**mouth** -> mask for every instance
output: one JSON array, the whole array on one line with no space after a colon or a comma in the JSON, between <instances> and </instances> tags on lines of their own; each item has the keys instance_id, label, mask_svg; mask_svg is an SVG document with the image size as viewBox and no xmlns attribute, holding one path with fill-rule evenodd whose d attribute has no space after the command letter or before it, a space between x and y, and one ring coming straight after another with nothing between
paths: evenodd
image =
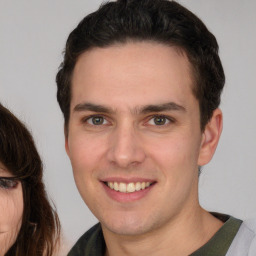
<instances>
[{"instance_id":1,"label":"mouth","mask_svg":"<svg viewBox=\"0 0 256 256\"><path fill-rule=\"evenodd\" d=\"M133 193L137 191L145 190L154 184L156 182L150 182L146 181L140 182L133 182L127 183L121 182L114 181L110 182L105 182L103 183L111 189L118 192L125 193Z\"/></svg>"}]
</instances>

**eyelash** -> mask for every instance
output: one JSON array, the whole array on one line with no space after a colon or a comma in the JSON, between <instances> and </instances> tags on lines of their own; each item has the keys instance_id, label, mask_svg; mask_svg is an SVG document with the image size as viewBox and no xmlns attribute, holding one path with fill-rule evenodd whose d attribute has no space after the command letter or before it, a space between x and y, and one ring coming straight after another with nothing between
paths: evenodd
<instances>
[{"instance_id":1,"label":"eyelash","mask_svg":"<svg viewBox=\"0 0 256 256\"><path fill-rule=\"evenodd\" d=\"M18 180L16 178L10 177L0 177L0 187L1 189L5 189L7 190L16 188L18 184Z\"/></svg>"},{"instance_id":2,"label":"eyelash","mask_svg":"<svg viewBox=\"0 0 256 256\"><path fill-rule=\"evenodd\" d=\"M87 117L86 117L82 119L82 123L84 123L88 124L92 126L99 126L101 125L90 124L88 121L93 118L102 118L104 123L106 121L107 121L106 117L105 117L102 115L92 115Z\"/></svg>"},{"instance_id":3,"label":"eyelash","mask_svg":"<svg viewBox=\"0 0 256 256\"><path fill-rule=\"evenodd\" d=\"M86 117L82 119L82 123L86 123L92 126L97 126L106 125L104 122L108 122L107 118L102 115L93 115ZM163 124L158 124L160 125L154 124L156 125L150 124L153 126L164 127L170 124L175 122L175 120L169 116L158 114L154 114L156 115L152 115L147 118L146 124L149 124L150 121L155 119L156 118L160 118L165 119L165 123ZM88 121L93 118L102 118L103 120L103 123L96 125L98 124L89 123ZM166 121L168 122L166 125Z\"/></svg>"},{"instance_id":4,"label":"eyelash","mask_svg":"<svg viewBox=\"0 0 256 256\"><path fill-rule=\"evenodd\" d=\"M168 122L167 124L165 121L165 123L161 125L158 125L156 124L152 126L158 126L158 128L165 127L171 124L172 123L176 122L175 121L174 119L168 116L159 114L155 114L155 115L150 116L147 121L148 124L152 119L154 121L155 118L159 118L166 119L164 120Z\"/></svg>"}]
</instances>

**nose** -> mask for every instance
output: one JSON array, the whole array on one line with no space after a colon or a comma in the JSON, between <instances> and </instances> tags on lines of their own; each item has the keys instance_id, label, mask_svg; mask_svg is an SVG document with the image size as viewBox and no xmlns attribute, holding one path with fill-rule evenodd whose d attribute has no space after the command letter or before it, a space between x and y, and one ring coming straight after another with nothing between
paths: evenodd
<instances>
[{"instance_id":1,"label":"nose","mask_svg":"<svg viewBox=\"0 0 256 256\"><path fill-rule=\"evenodd\" d=\"M118 125L112 133L110 137L110 143L108 153L108 159L111 163L116 165L121 168L127 168L131 166L138 165L144 161L146 157L145 151L144 151L142 143L140 141L139 134L135 130L134 126L126 124Z\"/></svg>"}]
</instances>

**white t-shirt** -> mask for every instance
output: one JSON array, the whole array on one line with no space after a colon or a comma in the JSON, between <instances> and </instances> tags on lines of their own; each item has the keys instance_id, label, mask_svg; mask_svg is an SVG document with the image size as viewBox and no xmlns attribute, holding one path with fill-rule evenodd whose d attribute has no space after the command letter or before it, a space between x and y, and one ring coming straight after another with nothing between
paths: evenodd
<instances>
[{"instance_id":1,"label":"white t-shirt","mask_svg":"<svg viewBox=\"0 0 256 256\"><path fill-rule=\"evenodd\" d=\"M245 220L241 225L238 232L235 237L226 255L227 256L256 256L256 220Z\"/></svg>"}]
</instances>

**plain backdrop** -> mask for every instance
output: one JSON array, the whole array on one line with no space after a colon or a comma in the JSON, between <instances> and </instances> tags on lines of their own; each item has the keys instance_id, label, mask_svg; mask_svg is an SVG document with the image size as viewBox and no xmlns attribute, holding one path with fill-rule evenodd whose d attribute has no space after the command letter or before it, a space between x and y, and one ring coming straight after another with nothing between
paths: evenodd
<instances>
[{"instance_id":1,"label":"plain backdrop","mask_svg":"<svg viewBox=\"0 0 256 256\"><path fill-rule=\"evenodd\" d=\"M48 192L56 206L61 220L64 235L69 248L77 240L79 236L97 221L87 208L78 193L74 182L70 163L64 149L63 118L56 100L56 91L55 76L62 59L62 52L68 35L71 31L84 16L97 8L101 1L97 0L36 0L0 0L0 101L24 121L32 132L39 151L43 159L45 170L44 177ZM203 168L203 172L200 178L200 202L206 209L230 214L243 219L256 217L256 69L256 0L182 0L181 2L200 17L217 38L220 48L220 54L226 75L226 86L223 94L221 107L224 114L224 130L216 153L211 163Z\"/></svg>"}]
</instances>

